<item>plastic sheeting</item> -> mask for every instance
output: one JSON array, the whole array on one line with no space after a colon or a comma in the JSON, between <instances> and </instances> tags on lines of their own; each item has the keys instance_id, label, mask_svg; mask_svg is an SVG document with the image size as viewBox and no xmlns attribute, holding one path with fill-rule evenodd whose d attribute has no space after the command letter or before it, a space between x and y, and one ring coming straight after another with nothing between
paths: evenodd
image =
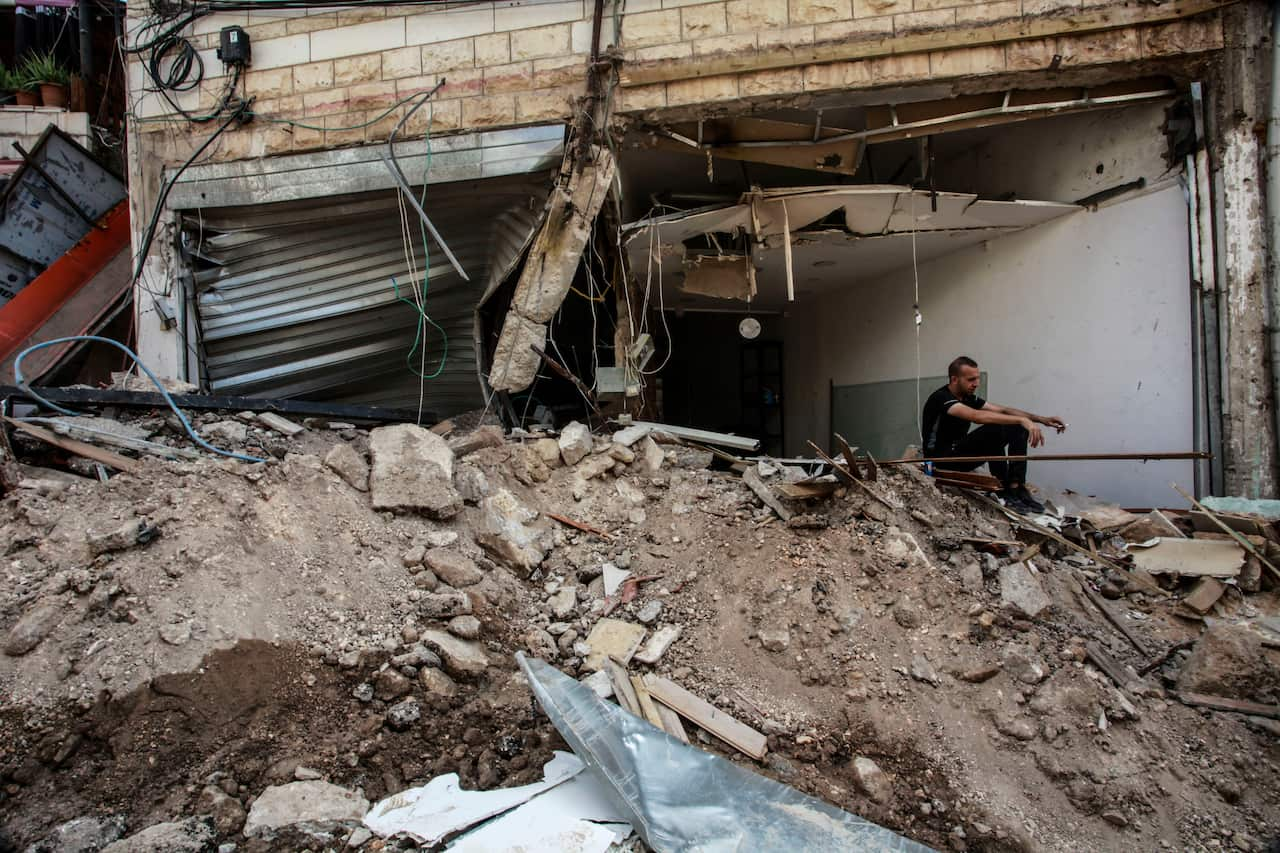
<instances>
[{"instance_id":1,"label":"plastic sheeting","mask_svg":"<svg viewBox=\"0 0 1280 853\"><path fill-rule=\"evenodd\" d=\"M543 662L517 653L532 689L553 724L593 774L608 784L608 792L647 844L656 851L698 851L704 853L735 851L862 851L866 853L926 853L932 849L738 766L721 758L686 745L639 718L601 699L590 689Z\"/></svg>"}]
</instances>

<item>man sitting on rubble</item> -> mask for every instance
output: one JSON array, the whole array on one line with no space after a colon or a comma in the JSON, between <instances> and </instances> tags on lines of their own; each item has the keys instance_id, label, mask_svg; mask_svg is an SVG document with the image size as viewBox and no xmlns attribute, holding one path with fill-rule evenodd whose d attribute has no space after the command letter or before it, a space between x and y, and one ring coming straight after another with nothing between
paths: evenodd
<instances>
[{"instance_id":1,"label":"man sitting on rubble","mask_svg":"<svg viewBox=\"0 0 1280 853\"><path fill-rule=\"evenodd\" d=\"M967 456L1026 455L1028 446L1038 447L1044 444L1044 437L1038 424L1054 428L1061 434L1067 426L1060 418L1036 415L1011 407L994 404L976 396L980 375L977 363L967 356L959 356L948 367L948 383L931 394L923 407L922 434L925 458ZM1011 508L1020 512L1043 512L1044 506L1033 498L1025 486L1027 466L1026 461L991 461L986 463L992 475L1001 480L1004 488L996 494ZM984 461L935 463L940 470L971 471L981 466ZM976 430L969 432L971 423L980 425Z\"/></svg>"}]
</instances>

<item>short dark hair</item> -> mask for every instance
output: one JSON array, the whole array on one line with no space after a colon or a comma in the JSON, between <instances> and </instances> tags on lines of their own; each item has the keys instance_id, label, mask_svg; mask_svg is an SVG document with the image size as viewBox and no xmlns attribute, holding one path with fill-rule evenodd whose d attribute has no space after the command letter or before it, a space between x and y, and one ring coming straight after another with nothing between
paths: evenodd
<instances>
[{"instance_id":1,"label":"short dark hair","mask_svg":"<svg viewBox=\"0 0 1280 853\"><path fill-rule=\"evenodd\" d=\"M948 378L959 376L961 367L978 367L977 362L970 357L962 355L954 359L950 364L948 368Z\"/></svg>"}]
</instances>

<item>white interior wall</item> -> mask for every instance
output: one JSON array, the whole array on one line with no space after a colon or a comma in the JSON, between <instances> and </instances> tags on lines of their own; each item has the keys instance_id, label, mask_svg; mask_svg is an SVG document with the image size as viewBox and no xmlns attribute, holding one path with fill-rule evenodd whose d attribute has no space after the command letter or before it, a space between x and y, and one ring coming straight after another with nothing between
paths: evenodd
<instances>
[{"instance_id":1,"label":"white interior wall","mask_svg":"<svg viewBox=\"0 0 1280 853\"><path fill-rule=\"evenodd\" d=\"M1192 435L1191 355L1186 206L1177 184L1093 211L1086 210L920 266L920 303L924 321L920 338L921 372L940 375L954 356L968 353L989 373L989 399L1041 414L1062 416L1071 426L1063 436L1051 435L1043 452L1075 453L1191 450ZM808 437L825 444L829 418L828 379L838 385L909 378L916 376L912 270L908 267L871 282L853 282L844 290L795 304L787 318L788 452L799 452ZM1127 506L1166 506L1175 501L1168 482L1191 483L1191 462L1094 462L1033 464L1029 480L1097 495Z\"/></svg>"}]
</instances>

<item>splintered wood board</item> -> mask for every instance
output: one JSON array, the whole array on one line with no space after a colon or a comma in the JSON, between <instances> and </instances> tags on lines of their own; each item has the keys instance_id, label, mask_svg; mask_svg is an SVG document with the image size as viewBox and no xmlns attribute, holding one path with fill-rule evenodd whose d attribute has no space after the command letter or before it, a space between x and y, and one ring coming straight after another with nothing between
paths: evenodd
<instances>
[{"instance_id":1,"label":"splintered wood board","mask_svg":"<svg viewBox=\"0 0 1280 853\"><path fill-rule=\"evenodd\" d=\"M652 698L747 755L758 760L763 758L767 751L767 738L761 733L711 705L672 681L652 674L643 677L643 683Z\"/></svg>"}]
</instances>

